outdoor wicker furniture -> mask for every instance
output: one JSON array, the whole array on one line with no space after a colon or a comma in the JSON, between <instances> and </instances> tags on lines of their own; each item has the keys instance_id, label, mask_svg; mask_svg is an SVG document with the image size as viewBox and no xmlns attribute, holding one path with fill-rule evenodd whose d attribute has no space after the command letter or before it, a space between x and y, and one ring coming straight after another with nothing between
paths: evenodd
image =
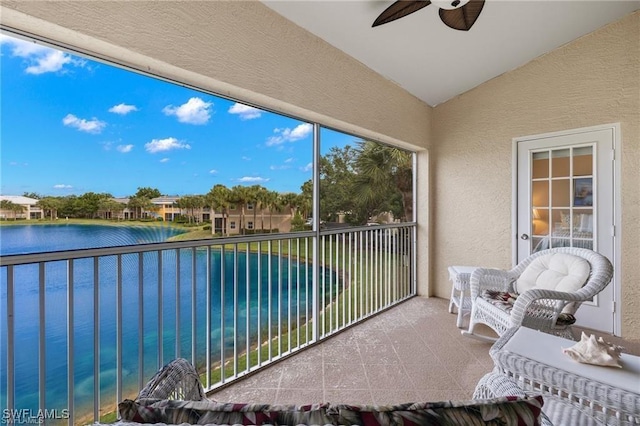
<instances>
[{"instance_id":1,"label":"outdoor wicker furniture","mask_svg":"<svg viewBox=\"0 0 640 426\"><path fill-rule=\"evenodd\" d=\"M466 266L448 266L449 277L452 282L452 288L449 306L449 312L454 313L454 306L457 310L457 327L460 328L463 326L463 317L465 313L469 313L471 309L471 301L470 296L468 293L470 289L470 281L471 273L477 268Z\"/></svg>"},{"instance_id":2,"label":"outdoor wicker furniture","mask_svg":"<svg viewBox=\"0 0 640 426\"><path fill-rule=\"evenodd\" d=\"M573 339L571 327L575 320L574 314L582 302L590 300L607 286L612 279L613 269L611 262L604 256L592 250L572 247L561 247L541 251L531 255L511 270L477 268L471 275L471 297L472 305L469 329L461 333L487 340L497 340L488 336L478 335L475 331L476 325L481 323L491 327L500 337L508 328L523 326Z\"/></svg>"},{"instance_id":3,"label":"outdoor wicker furniture","mask_svg":"<svg viewBox=\"0 0 640 426\"><path fill-rule=\"evenodd\" d=\"M608 367L578 363L562 353L562 349L572 346L575 342L570 340L526 328L511 328L492 347L490 353L495 365L494 371L484 377L478 384L474 398L489 398L495 395L513 394L515 396L522 395L518 390L537 395L541 394L544 399L543 411L549 417L553 424L564 425L584 425L595 424L628 426L640 424L640 357L622 354L621 359L622 368Z\"/></svg>"},{"instance_id":4,"label":"outdoor wicker furniture","mask_svg":"<svg viewBox=\"0 0 640 426\"><path fill-rule=\"evenodd\" d=\"M198 375L193 365L183 358L178 358L161 368L149 381L146 385L139 393L138 398L145 398L170 399L181 400L200 400L207 399Z\"/></svg>"}]
</instances>

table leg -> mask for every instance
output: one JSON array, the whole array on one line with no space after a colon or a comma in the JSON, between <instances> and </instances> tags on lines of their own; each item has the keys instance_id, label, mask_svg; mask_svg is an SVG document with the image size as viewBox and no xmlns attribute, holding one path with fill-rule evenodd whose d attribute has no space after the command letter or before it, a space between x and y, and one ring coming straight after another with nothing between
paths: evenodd
<instances>
[{"instance_id":1,"label":"table leg","mask_svg":"<svg viewBox=\"0 0 640 426\"><path fill-rule=\"evenodd\" d=\"M455 287L456 286L452 286L452 289L450 299L449 308L448 308L449 313L453 313L454 312L453 307L454 303Z\"/></svg>"},{"instance_id":2,"label":"table leg","mask_svg":"<svg viewBox=\"0 0 640 426\"><path fill-rule=\"evenodd\" d=\"M463 310L464 304L464 291L460 291L459 300L458 312L457 319L457 325L458 329L463 327L463 322L464 308Z\"/></svg>"}]
</instances>

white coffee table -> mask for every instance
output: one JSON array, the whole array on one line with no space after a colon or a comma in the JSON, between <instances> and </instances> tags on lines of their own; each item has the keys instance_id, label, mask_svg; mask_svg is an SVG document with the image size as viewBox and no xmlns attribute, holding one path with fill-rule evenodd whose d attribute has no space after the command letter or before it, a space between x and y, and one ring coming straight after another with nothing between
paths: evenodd
<instances>
[{"instance_id":1,"label":"white coffee table","mask_svg":"<svg viewBox=\"0 0 640 426\"><path fill-rule=\"evenodd\" d=\"M534 391L561 399L609 425L633 425L640 424L640 357L622 353L621 360L622 368L605 367L579 363L568 357L561 349L575 345L574 341L526 328L509 329L494 345L490 352L495 364L495 371L514 379L523 390Z\"/></svg>"},{"instance_id":2,"label":"white coffee table","mask_svg":"<svg viewBox=\"0 0 640 426\"><path fill-rule=\"evenodd\" d=\"M448 266L449 277L452 282L452 288L449 306L449 312L454 313L454 306L458 309L456 326L460 329L463 325L463 315L470 312L471 308L471 302L469 293L470 287L470 278L471 274L477 267L463 266Z\"/></svg>"}]
</instances>

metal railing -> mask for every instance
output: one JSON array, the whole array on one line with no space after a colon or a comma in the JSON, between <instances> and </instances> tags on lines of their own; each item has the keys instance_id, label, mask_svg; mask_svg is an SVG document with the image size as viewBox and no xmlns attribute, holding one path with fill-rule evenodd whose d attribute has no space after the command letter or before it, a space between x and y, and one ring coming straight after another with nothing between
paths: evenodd
<instances>
[{"instance_id":1,"label":"metal railing","mask_svg":"<svg viewBox=\"0 0 640 426\"><path fill-rule=\"evenodd\" d=\"M325 231L198 240L0 257L0 402L5 420L18 416L38 416L48 423L82 423L115 420L117 402L134 397L154 372L175 357L189 358L199 371L206 390L215 389L350 326L415 294L415 225L407 224Z\"/></svg>"}]
</instances>

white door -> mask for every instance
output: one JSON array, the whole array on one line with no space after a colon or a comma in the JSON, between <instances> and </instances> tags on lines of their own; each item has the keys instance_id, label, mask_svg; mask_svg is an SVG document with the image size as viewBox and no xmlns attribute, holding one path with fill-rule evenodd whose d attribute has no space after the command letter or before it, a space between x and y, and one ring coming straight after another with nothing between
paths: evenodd
<instances>
[{"instance_id":1,"label":"white door","mask_svg":"<svg viewBox=\"0 0 640 426\"><path fill-rule=\"evenodd\" d=\"M593 128L518 139L514 141L517 145L517 262L537 251L554 247L579 247L592 249L606 256L615 266L614 168L616 127ZM577 313L577 325L610 333L616 332L615 303L615 283L613 280L593 301L583 303Z\"/></svg>"}]
</instances>

